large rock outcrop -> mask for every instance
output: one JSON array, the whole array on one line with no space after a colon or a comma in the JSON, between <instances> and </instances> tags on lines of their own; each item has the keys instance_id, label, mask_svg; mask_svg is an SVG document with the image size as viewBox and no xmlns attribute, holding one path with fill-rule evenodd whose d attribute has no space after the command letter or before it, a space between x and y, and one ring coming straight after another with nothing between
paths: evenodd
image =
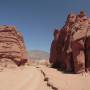
<instances>
[{"instance_id":1,"label":"large rock outcrop","mask_svg":"<svg viewBox=\"0 0 90 90\"><path fill-rule=\"evenodd\" d=\"M21 33L16 31L16 28L14 26L10 26L2 25L4 26L0 26L0 63L1 65L3 61L4 65L5 63L8 64L5 62L10 62L10 61L15 63L15 64L19 66L25 63L27 60L26 49L25 51L24 41Z\"/></svg>"},{"instance_id":2,"label":"large rock outcrop","mask_svg":"<svg viewBox=\"0 0 90 90\"><path fill-rule=\"evenodd\" d=\"M54 35L54 40L52 41L50 55L50 62L52 63L52 67L61 68L65 70L66 71L73 71L75 73L81 73L86 71L90 71L90 17L89 19L83 11L82 11L78 14L69 14L66 21L65 25L61 29L55 30Z\"/></svg>"}]
</instances>

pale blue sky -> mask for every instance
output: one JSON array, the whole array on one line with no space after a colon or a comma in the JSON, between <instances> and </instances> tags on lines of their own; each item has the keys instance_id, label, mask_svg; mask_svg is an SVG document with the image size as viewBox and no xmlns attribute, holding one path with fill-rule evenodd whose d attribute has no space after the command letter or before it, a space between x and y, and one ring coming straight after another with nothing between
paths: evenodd
<instances>
[{"instance_id":1,"label":"pale blue sky","mask_svg":"<svg viewBox=\"0 0 90 90\"><path fill-rule=\"evenodd\" d=\"M15 25L19 31L21 31L23 33L25 44L28 50L37 49L47 51L49 52L50 46L51 40L52 42L53 35L52 35L55 28L58 28L63 26L65 21L68 14L68 13L72 12L76 12L77 13L81 10L87 11L86 12L89 17L90 15L90 0L0 0L0 25Z\"/></svg>"}]
</instances>

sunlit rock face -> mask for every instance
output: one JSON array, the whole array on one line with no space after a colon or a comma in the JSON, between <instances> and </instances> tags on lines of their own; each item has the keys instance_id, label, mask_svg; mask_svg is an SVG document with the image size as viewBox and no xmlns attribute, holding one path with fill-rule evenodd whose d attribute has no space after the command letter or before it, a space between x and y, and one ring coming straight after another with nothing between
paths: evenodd
<instances>
[{"instance_id":1,"label":"sunlit rock face","mask_svg":"<svg viewBox=\"0 0 90 90\"><path fill-rule=\"evenodd\" d=\"M90 71L90 18L86 16L86 14L82 11L78 14L74 14L72 13L68 15L65 25L64 24L63 28L55 30L54 33L54 40L52 41L50 54L50 59L49 59L52 65L52 67L61 68L65 71L67 71L77 73L81 73L87 71L87 72Z\"/></svg>"},{"instance_id":2,"label":"sunlit rock face","mask_svg":"<svg viewBox=\"0 0 90 90\"><path fill-rule=\"evenodd\" d=\"M0 26L0 61L2 61L6 62L7 59L10 63L10 60L14 62L15 64L19 66L25 63L27 60L26 50L24 45L24 41L21 33L16 31L16 28L13 26L9 26L3 25L5 26Z\"/></svg>"}]
</instances>

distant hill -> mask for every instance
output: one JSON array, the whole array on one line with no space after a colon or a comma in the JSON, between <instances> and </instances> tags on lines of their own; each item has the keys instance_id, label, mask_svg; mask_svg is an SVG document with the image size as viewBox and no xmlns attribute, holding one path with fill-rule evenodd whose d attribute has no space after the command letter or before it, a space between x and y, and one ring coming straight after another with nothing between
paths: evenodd
<instances>
[{"instance_id":1,"label":"distant hill","mask_svg":"<svg viewBox=\"0 0 90 90\"><path fill-rule=\"evenodd\" d=\"M29 52L30 59L35 60L48 60L49 58L49 53L44 51L38 50L33 50Z\"/></svg>"}]
</instances>

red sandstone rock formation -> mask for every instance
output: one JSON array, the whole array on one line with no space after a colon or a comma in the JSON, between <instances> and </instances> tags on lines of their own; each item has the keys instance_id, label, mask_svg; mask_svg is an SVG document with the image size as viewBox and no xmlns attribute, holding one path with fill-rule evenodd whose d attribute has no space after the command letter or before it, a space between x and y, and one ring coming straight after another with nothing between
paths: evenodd
<instances>
[{"instance_id":1,"label":"red sandstone rock formation","mask_svg":"<svg viewBox=\"0 0 90 90\"><path fill-rule=\"evenodd\" d=\"M9 26L3 25L5 26L0 26L0 61L2 61L9 60L10 62L10 60L16 63L18 66L24 64L27 60L26 52L24 44L24 41L21 33L16 31L16 28L13 26Z\"/></svg>"},{"instance_id":2,"label":"red sandstone rock formation","mask_svg":"<svg viewBox=\"0 0 90 90\"><path fill-rule=\"evenodd\" d=\"M75 73L79 73L87 71L90 71L90 20L85 14L82 10L80 13L81 14L69 14L65 24L63 28L59 30L58 31L56 35L54 37L57 37L58 34L58 36L57 40L54 38L53 42L52 43L51 47L50 62L51 62L53 67L60 67L67 71L74 71Z\"/></svg>"}]
</instances>

